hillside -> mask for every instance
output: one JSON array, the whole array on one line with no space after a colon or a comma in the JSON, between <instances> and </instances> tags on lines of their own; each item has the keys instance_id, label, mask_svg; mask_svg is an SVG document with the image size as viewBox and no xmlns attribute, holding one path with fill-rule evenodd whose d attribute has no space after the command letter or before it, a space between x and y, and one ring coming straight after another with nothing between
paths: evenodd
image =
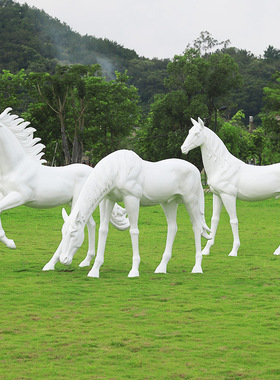
<instances>
[{"instance_id":1,"label":"hillside","mask_svg":"<svg viewBox=\"0 0 280 380\"><path fill-rule=\"evenodd\" d=\"M56 63L67 64L93 64L98 63L103 66L104 71L109 77L113 75L115 70L121 71L126 65L127 61L138 58L136 52L125 48L114 42L104 39L100 39L90 36L83 36L71 30L69 26L51 17L44 12L33 7L31 8L26 4L22 5L10 0L1 0L0 5L0 17L1 21L0 28L1 47L0 64L0 70L7 69L11 71L17 71L23 68L27 70L37 71L41 70L50 71Z\"/></svg>"},{"instance_id":2,"label":"hillside","mask_svg":"<svg viewBox=\"0 0 280 380\"><path fill-rule=\"evenodd\" d=\"M1 43L0 66L0 72L4 69L15 73L22 69L35 72L53 72L55 65L81 64L85 65L98 63L102 66L103 74L110 80L115 78L115 71L124 72L126 69L131 77L130 83L138 87L143 107L148 109L148 104L152 101L154 94L164 92L164 81L168 60L149 59L138 56L134 50L127 49L115 42L91 36L82 36L78 33L73 31L67 24L61 23L58 19L50 17L47 13L34 7L30 7L26 4L22 5L11 0L0 0L0 37Z\"/></svg>"}]
</instances>

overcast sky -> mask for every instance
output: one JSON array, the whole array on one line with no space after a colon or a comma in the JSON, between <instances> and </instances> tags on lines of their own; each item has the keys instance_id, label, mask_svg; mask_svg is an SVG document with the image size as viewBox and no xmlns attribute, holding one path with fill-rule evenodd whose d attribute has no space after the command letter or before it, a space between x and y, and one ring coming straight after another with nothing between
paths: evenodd
<instances>
[{"instance_id":1,"label":"overcast sky","mask_svg":"<svg viewBox=\"0 0 280 380\"><path fill-rule=\"evenodd\" d=\"M71 29L83 35L87 34L100 38L106 38L127 48L135 50L138 55L150 58L171 58L176 54L182 54L188 44L192 44L202 31L207 31L219 42L229 39L232 46L249 51L258 56L262 54L270 44L280 50L280 0L80 0L76 1L68 0L17 0L17 2L27 4L43 10L50 15L69 25Z\"/></svg>"}]
</instances>

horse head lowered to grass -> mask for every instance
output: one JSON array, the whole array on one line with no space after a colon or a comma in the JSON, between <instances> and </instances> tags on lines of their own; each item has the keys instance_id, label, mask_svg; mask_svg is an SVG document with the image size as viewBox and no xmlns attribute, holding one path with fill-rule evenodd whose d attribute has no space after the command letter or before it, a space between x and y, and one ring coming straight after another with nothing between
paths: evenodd
<instances>
[{"instance_id":1,"label":"horse head lowered to grass","mask_svg":"<svg viewBox=\"0 0 280 380\"><path fill-rule=\"evenodd\" d=\"M203 121L199 117L198 121L192 120L193 126L190 130L188 135L181 148L182 152L186 154L191 150L197 147L201 147L202 158L210 189L213 194L213 213L211 221L211 225L212 239L208 241L203 251L203 254L209 254L211 246L213 245L222 207L224 205L229 215L233 236L233 246L229 256L236 256L240 245L236 207L236 199L247 201L259 201L273 197L280 198L280 164L261 166L248 165L231 154L222 141L216 134L204 125ZM280 254L280 246L274 252L275 256Z\"/></svg>"},{"instance_id":2,"label":"horse head lowered to grass","mask_svg":"<svg viewBox=\"0 0 280 380\"><path fill-rule=\"evenodd\" d=\"M84 183L93 169L87 165L79 164L74 164L62 167L50 167L42 164L47 163L42 158L44 145L39 142L41 138L34 138L33 135L35 129L27 125L31 124L16 115L10 115L11 108L7 108L4 112L0 114L0 212L22 205L34 208L50 208L66 204L71 204L73 208ZM89 245L87 256L80 266L88 266L95 253L95 224L91 215L89 215L87 221ZM116 204L111 215L111 223L118 229L123 230L129 228L129 222L126 216L125 210ZM53 270L59 259L61 246L57 250L49 262L44 266L43 270ZM5 232L2 227L0 219L0 240L10 248L16 248L15 244L13 240L7 238ZM103 203L101 203L99 208L103 208Z\"/></svg>"},{"instance_id":3,"label":"horse head lowered to grass","mask_svg":"<svg viewBox=\"0 0 280 380\"><path fill-rule=\"evenodd\" d=\"M104 261L104 253L108 230L109 217L115 202L123 201L130 221L130 231L133 253L132 268L128 276L133 277L139 276L139 268L140 258L138 244L138 222L139 206L149 206L161 204L166 216L168 227L166 244L162 259L155 273L166 273L168 261L171 257L173 244L177 230L176 217L178 204L183 202L190 216L194 232L196 251L195 265L192 273L202 273L201 235L210 238L206 231L210 231L204 220L204 195L199 171L195 166L183 160L175 159L170 159L157 162L150 162L142 160L136 153L126 150L119 150L103 158L96 166L86 181L74 206L68 218L65 214L65 222L62 229L61 253L60 258L61 263L67 265L71 264L74 255L82 244L85 222L104 198L105 206L101 211L101 222L99 232L97 255L93 267L89 273L88 277L99 277L99 270Z\"/></svg>"}]
</instances>

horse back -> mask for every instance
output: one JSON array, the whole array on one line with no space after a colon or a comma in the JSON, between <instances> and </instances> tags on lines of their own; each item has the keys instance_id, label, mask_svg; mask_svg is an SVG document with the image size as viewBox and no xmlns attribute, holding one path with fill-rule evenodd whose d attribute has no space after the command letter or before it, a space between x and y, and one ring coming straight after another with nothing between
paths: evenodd
<instances>
[{"instance_id":1,"label":"horse back","mask_svg":"<svg viewBox=\"0 0 280 380\"><path fill-rule=\"evenodd\" d=\"M27 205L36 208L43 207L41 208L54 207L62 204L71 203L73 198L77 198L86 180L92 171L91 167L81 164L74 164L72 165L58 167L40 166L37 173L36 181L34 181L33 190L33 195Z\"/></svg>"},{"instance_id":2,"label":"horse back","mask_svg":"<svg viewBox=\"0 0 280 380\"><path fill-rule=\"evenodd\" d=\"M193 165L186 161L178 159L169 159L167 160L159 161L154 163L145 161L143 163L143 198L152 200L156 203L162 203L167 201L171 201L175 197L184 195L187 193L192 194L196 194L201 185L200 171Z\"/></svg>"}]
</instances>

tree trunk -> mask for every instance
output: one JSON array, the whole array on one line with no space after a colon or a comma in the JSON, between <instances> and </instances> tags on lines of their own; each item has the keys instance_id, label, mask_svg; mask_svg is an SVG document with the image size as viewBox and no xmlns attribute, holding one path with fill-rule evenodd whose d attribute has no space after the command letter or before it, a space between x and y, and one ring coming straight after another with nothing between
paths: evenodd
<instances>
[{"instance_id":1,"label":"tree trunk","mask_svg":"<svg viewBox=\"0 0 280 380\"><path fill-rule=\"evenodd\" d=\"M60 125L61 127L61 132L62 146L65 159L65 165L67 165L71 164L71 161L69 148L66 134L65 129L64 121L63 116L62 114L59 114Z\"/></svg>"},{"instance_id":2,"label":"tree trunk","mask_svg":"<svg viewBox=\"0 0 280 380\"><path fill-rule=\"evenodd\" d=\"M81 144L80 144L78 139L76 135L74 138L72 152L72 163L81 163L82 155L82 151Z\"/></svg>"}]
</instances>

